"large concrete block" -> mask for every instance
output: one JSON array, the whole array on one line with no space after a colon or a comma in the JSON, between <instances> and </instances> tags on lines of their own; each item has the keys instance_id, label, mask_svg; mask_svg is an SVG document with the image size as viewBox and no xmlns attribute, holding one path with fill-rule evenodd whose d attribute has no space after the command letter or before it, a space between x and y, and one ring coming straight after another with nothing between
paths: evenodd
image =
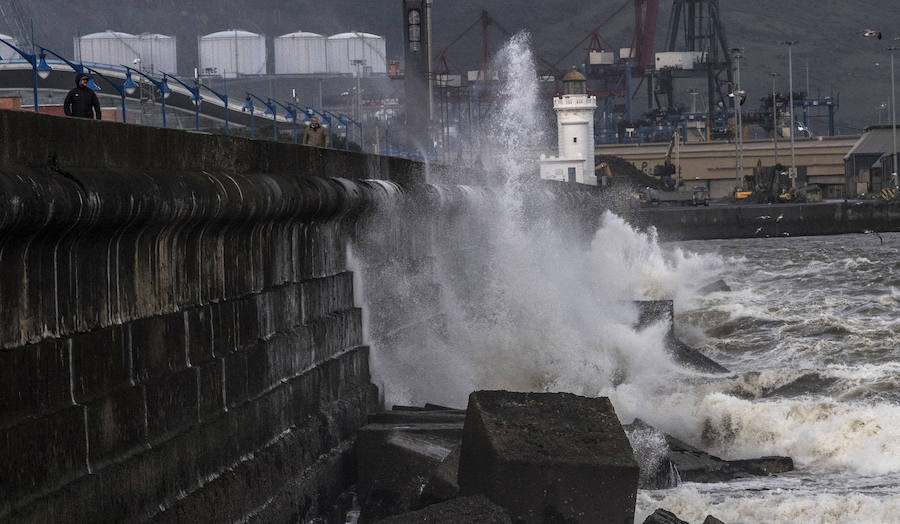
<instances>
[{"instance_id":1,"label":"large concrete block","mask_svg":"<svg viewBox=\"0 0 900 524\"><path fill-rule=\"evenodd\" d=\"M453 422L433 423L367 424L357 432L358 493L363 503L363 516L368 521L415 509L422 489L435 470L458 444L462 431L462 420Z\"/></svg>"},{"instance_id":2,"label":"large concrete block","mask_svg":"<svg viewBox=\"0 0 900 524\"><path fill-rule=\"evenodd\" d=\"M191 365L196 366L203 364L213 359L215 356L213 349L213 340L212 315L208 307L201 307L189 310L185 312L187 325L188 341L188 354Z\"/></svg>"},{"instance_id":3,"label":"large concrete block","mask_svg":"<svg viewBox=\"0 0 900 524\"><path fill-rule=\"evenodd\" d=\"M86 402L107 394L111 391L127 384L131 376L131 353L126 331L122 326L111 326L106 328L73 337L71 342L72 346L73 374L72 384L74 397L77 402Z\"/></svg>"},{"instance_id":4,"label":"large concrete block","mask_svg":"<svg viewBox=\"0 0 900 524\"><path fill-rule=\"evenodd\" d=\"M224 373L224 359L217 359L204 365L199 368L199 414L201 421L215 416L224 410L225 402Z\"/></svg>"},{"instance_id":5,"label":"large concrete block","mask_svg":"<svg viewBox=\"0 0 900 524\"><path fill-rule=\"evenodd\" d=\"M237 329L234 306L232 302L213 303L209 307L212 336L213 352L218 357L222 357L235 351L237 346L236 337Z\"/></svg>"},{"instance_id":6,"label":"large concrete block","mask_svg":"<svg viewBox=\"0 0 900 524\"><path fill-rule=\"evenodd\" d=\"M608 398L588 398L565 393L517 393L502 391L477 391L470 395L462 443L459 474L460 491L462 495L482 493L509 511L513 519L526 523L559 522L586 523L633 523L639 472L630 444Z\"/></svg>"},{"instance_id":7,"label":"large concrete block","mask_svg":"<svg viewBox=\"0 0 900 524\"><path fill-rule=\"evenodd\" d=\"M146 384L146 400L148 435L151 441L158 438L168 432L178 430L197 422L199 417L198 380L199 368L190 368Z\"/></svg>"},{"instance_id":8,"label":"large concrete block","mask_svg":"<svg viewBox=\"0 0 900 524\"><path fill-rule=\"evenodd\" d=\"M87 424L88 446L91 464L101 463L145 445L147 437L145 392L142 384L134 387L118 390L92 403L87 406Z\"/></svg>"},{"instance_id":9,"label":"large concrete block","mask_svg":"<svg viewBox=\"0 0 900 524\"><path fill-rule=\"evenodd\" d=\"M39 418L30 419L21 424L0 430L0 516L0 521L5 520L2 516L3 508L24 497L51 488L87 472L84 406L75 406Z\"/></svg>"},{"instance_id":10,"label":"large concrete block","mask_svg":"<svg viewBox=\"0 0 900 524\"><path fill-rule=\"evenodd\" d=\"M24 417L30 416L72 403L69 383L70 365L67 341L48 340L41 343L8 350L0 350L0 426L4 426Z\"/></svg>"},{"instance_id":11,"label":"large concrete block","mask_svg":"<svg viewBox=\"0 0 900 524\"><path fill-rule=\"evenodd\" d=\"M474 495L432 505L420 510L399 515L380 520L380 524L419 524L423 523L434 524L513 524L509 514L501 507L493 503L483 495Z\"/></svg>"},{"instance_id":12,"label":"large concrete block","mask_svg":"<svg viewBox=\"0 0 900 524\"><path fill-rule=\"evenodd\" d=\"M133 361L135 380L140 382L186 368L188 364L188 359L186 351L186 327L183 313L176 313L167 315L136 320L130 324Z\"/></svg>"}]
</instances>

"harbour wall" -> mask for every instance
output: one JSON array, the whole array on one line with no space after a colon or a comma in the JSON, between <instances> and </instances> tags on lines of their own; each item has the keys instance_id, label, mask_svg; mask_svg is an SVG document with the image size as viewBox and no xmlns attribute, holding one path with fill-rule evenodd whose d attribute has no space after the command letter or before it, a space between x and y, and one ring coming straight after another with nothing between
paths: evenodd
<instances>
[{"instance_id":1,"label":"harbour wall","mask_svg":"<svg viewBox=\"0 0 900 524\"><path fill-rule=\"evenodd\" d=\"M632 222L641 227L655 226L661 240L684 240L828 235L872 232L900 231L900 199L889 201L833 201L798 204L744 205L728 205L704 207L648 207L632 210Z\"/></svg>"},{"instance_id":2,"label":"harbour wall","mask_svg":"<svg viewBox=\"0 0 900 524\"><path fill-rule=\"evenodd\" d=\"M466 217L455 211L465 195L425 184L426 167L408 160L171 130L0 110L0 335L0 521L301 521L330 511L332 501L355 477L353 446L355 431L380 401L369 371L369 354L354 274L348 268L347 245L367 231L370 213L391 201L423 218L409 227L383 220L383 235L394 237L392 256L413 263L430 255L429 239ZM466 173L436 172L442 179L458 182Z\"/></svg>"}]
</instances>

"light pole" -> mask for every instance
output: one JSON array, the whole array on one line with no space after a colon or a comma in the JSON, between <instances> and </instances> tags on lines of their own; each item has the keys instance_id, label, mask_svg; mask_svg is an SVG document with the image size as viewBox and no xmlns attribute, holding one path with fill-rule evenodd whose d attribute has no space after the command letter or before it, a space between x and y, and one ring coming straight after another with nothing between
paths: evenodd
<instances>
[{"instance_id":1,"label":"light pole","mask_svg":"<svg viewBox=\"0 0 900 524\"><path fill-rule=\"evenodd\" d=\"M253 102L248 92L244 106L242 107L242 111L250 111L250 122L251 138L255 138L254 112L255 110Z\"/></svg>"},{"instance_id":2,"label":"light pole","mask_svg":"<svg viewBox=\"0 0 900 524\"><path fill-rule=\"evenodd\" d=\"M202 97L199 93L199 85L195 79L195 86L191 86L187 84L173 75L163 72L163 76L164 82L167 78L171 78L187 89L191 94L190 99L194 101L195 107L195 130L199 132L199 104Z\"/></svg>"},{"instance_id":3,"label":"light pole","mask_svg":"<svg viewBox=\"0 0 900 524\"><path fill-rule=\"evenodd\" d=\"M198 82L198 86L205 88L211 92L220 99L223 103L224 110L225 128L225 132L226 136L229 135L229 114L228 99L228 95L224 93L220 93L214 90L210 87Z\"/></svg>"},{"instance_id":4,"label":"light pole","mask_svg":"<svg viewBox=\"0 0 900 524\"><path fill-rule=\"evenodd\" d=\"M361 68L366 65L366 59L355 59L350 62L356 66L357 87L356 94L356 117L357 121L361 120Z\"/></svg>"},{"instance_id":5,"label":"light pole","mask_svg":"<svg viewBox=\"0 0 900 524\"><path fill-rule=\"evenodd\" d=\"M272 116L273 122L273 139L278 142L277 131L277 116L276 109L270 102L259 97L249 92L246 92L247 96L247 100L250 105L251 115L251 124L253 117L253 109L251 97L256 99L266 107L264 114ZM245 109L247 106L245 103Z\"/></svg>"},{"instance_id":6,"label":"light pole","mask_svg":"<svg viewBox=\"0 0 900 524\"><path fill-rule=\"evenodd\" d=\"M798 41L788 40L780 42L788 47L789 69L789 88L790 122L791 157L791 169L790 176L792 189L797 189L797 175L796 166L794 130L794 107L792 81L792 46L798 43Z\"/></svg>"},{"instance_id":7,"label":"light pole","mask_svg":"<svg viewBox=\"0 0 900 524\"><path fill-rule=\"evenodd\" d=\"M894 55L896 50L900 49L896 46L889 46L888 49L891 59L891 97L892 141L893 148L892 161L892 178L891 182L893 187L900 187L898 184L898 164L896 126L896 104L895 93L894 70ZM894 39L900 41L900 35Z\"/></svg>"},{"instance_id":8,"label":"light pole","mask_svg":"<svg viewBox=\"0 0 900 524\"><path fill-rule=\"evenodd\" d=\"M776 91L776 77L779 76L775 71L768 74L772 77L772 101L773 123L772 127L773 131L773 142L775 165L777 165L779 160L778 157L778 148L777 135L778 131L777 114Z\"/></svg>"},{"instance_id":9,"label":"light pole","mask_svg":"<svg viewBox=\"0 0 900 524\"><path fill-rule=\"evenodd\" d=\"M98 71L88 66L84 66L87 70L103 79L117 90L121 98L122 114L122 122L127 124L126 107L126 90L125 83L118 84ZM95 90L100 90L98 85Z\"/></svg>"},{"instance_id":10,"label":"light pole","mask_svg":"<svg viewBox=\"0 0 900 524\"><path fill-rule=\"evenodd\" d=\"M345 143L345 150L349 150L349 136L348 138L349 127L348 123L345 121L343 116L336 114L330 112L326 110L323 110L324 113L330 116L330 120L333 121L337 120L337 122L344 126L345 130L345 137L344 135Z\"/></svg>"},{"instance_id":11,"label":"light pole","mask_svg":"<svg viewBox=\"0 0 900 524\"><path fill-rule=\"evenodd\" d=\"M171 92L171 90L167 84L165 74L160 82L145 73L131 67L122 65L128 73L135 72L152 83L160 93L161 103L162 123L164 128L167 128L166 113L166 99ZM123 86L128 94L131 94L138 87L131 78L129 73Z\"/></svg>"},{"instance_id":12,"label":"light pole","mask_svg":"<svg viewBox=\"0 0 900 524\"><path fill-rule=\"evenodd\" d=\"M23 51L7 41L0 39L0 43L4 44L15 51L25 59L31 66L33 70L33 89L34 111L39 112L38 96L37 89L37 78L46 79L52 69L46 62L46 56L43 51L39 56L34 52L30 54Z\"/></svg>"},{"instance_id":13,"label":"light pole","mask_svg":"<svg viewBox=\"0 0 900 524\"><path fill-rule=\"evenodd\" d=\"M740 61L743 57L742 52L743 48L732 48L730 51L736 63L736 68L735 87L732 94L734 98L736 135L736 165L737 187L739 191L743 186L743 152L742 145L741 100L744 93L740 88Z\"/></svg>"},{"instance_id":14,"label":"light pole","mask_svg":"<svg viewBox=\"0 0 900 524\"><path fill-rule=\"evenodd\" d=\"M292 141L295 145L297 143L296 132L296 109L291 107L290 105L285 105L281 103L276 100L269 98L269 101L285 109L285 117L292 120Z\"/></svg>"}]
</instances>

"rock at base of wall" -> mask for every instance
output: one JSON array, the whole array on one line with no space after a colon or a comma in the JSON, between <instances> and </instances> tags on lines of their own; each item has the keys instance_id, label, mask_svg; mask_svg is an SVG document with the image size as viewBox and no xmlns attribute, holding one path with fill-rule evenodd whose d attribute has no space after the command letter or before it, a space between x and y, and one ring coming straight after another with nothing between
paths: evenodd
<instances>
[{"instance_id":1,"label":"rock at base of wall","mask_svg":"<svg viewBox=\"0 0 900 524\"><path fill-rule=\"evenodd\" d=\"M419 508L425 504L420 498L424 494L427 502L435 502L456 496L454 489L455 473L443 484L434 477L451 452L458 447L462 436L464 413L460 411L430 411L399 410L370 415L368 424L357 432L358 493L362 504L361 521L367 522ZM433 491L425 490L431 484Z\"/></svg>"},{"instance_id":2,"label":"rock at base of wall","mask_svg":"<svg viewBox=\"0 0 900 524\"><path fill-rule=\"evenodd\" d=\"M689 523L680 519L673 513L661 508L656 510L643 521L643 524L689 524Z\"/></svg>"},{"instance_id":3,"label":"rock at base of wall","mask_svg":"<svg viewBox=\"0 0 900 524\"><path fill-rule=\"evenodd\" d=\"M713 373L729 373L728 369L707 357L697 350L680 341L674 334L674 300L640 300L633 303L638 307L639 318L634 328L640 329L654 322L664 321L669 323L669 328L665 336L665 343L667 349L677 363L702 372Z\"/></svg>"},{"instance_id":4,"label":"rock at base of wall","mask_svg":"<svg viewBox=\"0 0 900 524\"><path fill-rule=\"evenodd\" d=\"M384 519L378 522L384 524L418 524L422 523L435 524L513 524L509 514L501 507L495 504L483 495L476 495L456 499L432 505L420 510Z\"/></svg>"},{"instance_id":5,"label":"rock at base of wall","mask_svg":"<svg viewBox=\"0 0 900 524\"><path fill-rule=\"evenodd\" d=\"M704 286L698 290L698 293L702 295L707 295L716 292L729 292L733 290L724 280L720 279Z\"/></svg>"},{"instance_id":6,"label":"rock at base of wall","mask_svg":"<svg viewBox=\"0 0 900 524\"><path fill-rule=\"evenodd\" d=\"M645 524L689 524L688 522L680 519L673 513L667 510L660 508L658 508L642 522ZM702 524L724 524L724 523L712 515L708 515Z\"/></svg>"},{"instance_id":7,"label":"rock at base of wall","mask_svg":"<svg viewBox=\"0 0 900 524\"><path fill-rule=\"evenodd\" d=\"M775 475L793 470L793 462L790 457L774 456L728 461L707 453L659 430L639 419L635 419L631 424L623 426L629 435L644 435L655 432L665 441L667 449L666 456L661 460L654 461L652 471L641 471L642 488L655 489L674 487L677 483L659 480L671 478L670 472L673 465L678 474L677 481L692 482L724 482L743 477Z\"/></svg>"},{"instance_id":8,"label":"rock at base of wall","mask_svg":"<svg viewBox=\"0 0 900 524\"><path fill-rule=\"evenodd\" d=\"M560 522L575 523L629 523L633 521L639 470L628 440L608 398L588 398L566 393L518 393L503 391L477 391L470 395L463 435L458 478L462 496L481 493L507 510L514 521L526 523Z\"/></svg>"}]
</instances>

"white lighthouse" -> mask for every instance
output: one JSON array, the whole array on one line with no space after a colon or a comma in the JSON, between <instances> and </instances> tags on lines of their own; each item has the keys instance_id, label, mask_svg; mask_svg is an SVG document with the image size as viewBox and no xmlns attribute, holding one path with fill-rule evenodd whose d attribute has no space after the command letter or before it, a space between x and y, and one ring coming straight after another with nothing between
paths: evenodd
<instances>
[{"instance_id":1,"label":"white lighthouse","mask_svg":"<svg viewBox=\"0 0 900 524\"><path fill-rule=\"evenodd\" d=\"M594 112L597 106L596 97L587 95L585 77L573 66L572 70L563 77L563 95L553 99L554 109L557 113L558 131L558 157L541 156L541 178L546 179L597 185L597 179L594 173Z\"/></svg>"}]
</instances>

